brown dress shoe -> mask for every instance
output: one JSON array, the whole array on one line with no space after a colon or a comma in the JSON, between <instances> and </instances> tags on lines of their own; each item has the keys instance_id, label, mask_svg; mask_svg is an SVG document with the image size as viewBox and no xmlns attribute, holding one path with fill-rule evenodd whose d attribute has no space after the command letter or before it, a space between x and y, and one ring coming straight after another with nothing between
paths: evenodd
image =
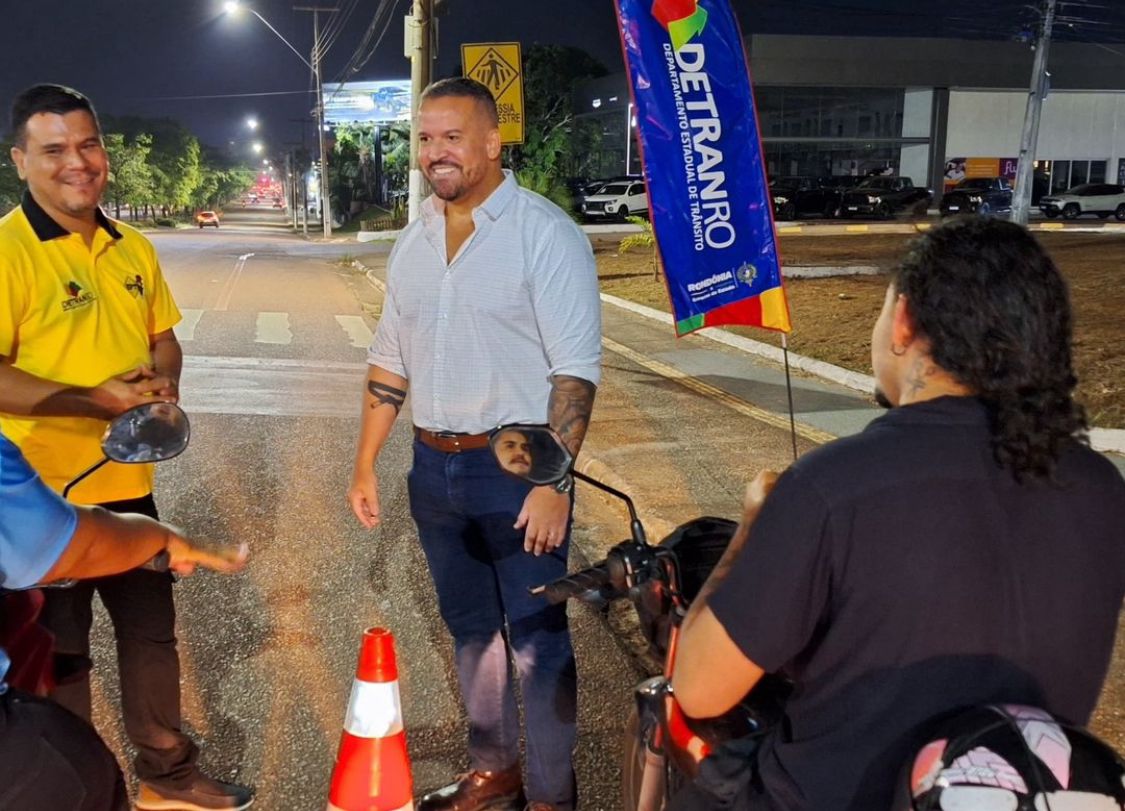
<instances>
[{"instance_id":1,"label":"brown dress shoe","mask_svg":"<svg viewBox=\"0 0 1125 811\"><path fill-rule=\"evenodd\" d=\"M453 783L423 796L418 804L417 811L510 811L518 811L526 801L523 793L521 769L517 764L507 769L493 772L473 771L461 776Z\"/></svg>"}]
</instances>

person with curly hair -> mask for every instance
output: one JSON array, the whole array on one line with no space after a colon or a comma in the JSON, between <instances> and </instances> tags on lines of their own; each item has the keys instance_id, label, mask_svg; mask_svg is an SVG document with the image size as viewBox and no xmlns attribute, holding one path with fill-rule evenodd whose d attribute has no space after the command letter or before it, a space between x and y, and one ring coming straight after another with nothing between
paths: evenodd
<instances>
[{"instance_id":1,"label":"person with curly hair","mask_svg":"<svg viewBox=\"0 0 1125 811\"><path fill-rule=\"evenodd\" d=\"M717 786L697 781L671 807L856 811L891 808L899 773L922 742L934 717L983 703L1039 706L1065 722L1085 724L1091 716L1107 672L1125 590L1125 482L1110 461L1087 447L1085 414L1073 396L1076 381L1071 356L1072 319L1066 284L1050 257L1024 227L984 218L947 223L919 238L893 275L872 334L872 359L879 401L891 409L863 431L808 453L775 480L762 476L749 488L742 528L685 619L672 681L676 697L689 717L712 717L733 708L767 671L784 673L796 684L782 723L762 737L749 765ZM715 795L724 792L729 805L715 805Z\"/></svg>"}]
</instances>

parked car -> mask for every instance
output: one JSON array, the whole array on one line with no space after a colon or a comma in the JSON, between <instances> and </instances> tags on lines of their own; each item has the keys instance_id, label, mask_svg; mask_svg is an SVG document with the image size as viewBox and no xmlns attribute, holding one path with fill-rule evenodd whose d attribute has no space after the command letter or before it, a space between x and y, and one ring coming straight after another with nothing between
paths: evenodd
<instances>
[{"instance_id":1,"label":"parked car","mask_svg":"<svg viewBox=\"0 0 1125 811\"><path fill-rule=\"evenodd\" d=\"M1002 177L980 177L964 179L942 197L940 205L941 216L964 214L994 215L1011 213L1012 188L1008 180Z\"/></svg>"},{"instance_id":2,"label":"parked car","mask_svg":"<svg viewBox=\"0 0 1125 811\"><path fill-rule=\"evenodd\" d=\"M782 220L790 220L809 215L821 216L829 218L838 216L844 192L842 185L835 182L838 178L832 177L817 178L798 176L779 178L771 183L770 188L776 218Z\"/></svg>"},{"instance_id":3,"label":"parked car","mask_svg":"<svg viewBox=\"0 0 1125 811\"><path fill-rule=\"evenodd\" d=\"M220 223L218 215L213 211L201 211L196 216L196 222L199 228L201 229L206 226L212 226L218 228Z\"/></svg>"},{"instance_id":4,"label":"parked car","mask_svg":"<svg viewBox=\"0 0 1125 811\"><path fill-rule=\"evenodd\" d=\"M580 210L583 215L590 218L614 218L622 220L629 216L648 213L648 204L645 185L642 179L626 182L610 182L594 194L588 197L581 203Z\"/></svg>"},{"instance_id":5,"label":"parked car","mask_svg":"<svg viewBox=\"0 0 1125 811\"><path fill-rule=\"evenodd\" d=\"M1125 221L1125 186L1115 184L1091 183L1077 186L1060 193L1046 196L1040 199L1039 206L1044 215L1051 219L1060 215L1066 219L1075 219L1082 214L1094 214L1103 219L1113 213L1119 221Z\"/></svg>"},{"instance_id":6,"label":"parked car","mask_svg":"<svg viewBox=\"0 0 1125 811\"><path fill-rule=\"evenodd\" d=\"M924 216L932 200L932 192L926 188L915 187L910 177L884 176L875 176L865 179L861 185L844 194L841 209L841 216L845 218L860 215L867 215L883 218L890 218L899 213L907 212L914 216Z\"/></svg>"}]
</instances>

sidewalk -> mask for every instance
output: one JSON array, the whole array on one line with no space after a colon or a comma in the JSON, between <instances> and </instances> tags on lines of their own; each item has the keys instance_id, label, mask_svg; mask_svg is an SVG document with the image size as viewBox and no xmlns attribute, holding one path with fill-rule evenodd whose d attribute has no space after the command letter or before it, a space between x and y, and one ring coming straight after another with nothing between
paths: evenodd
<instances>
[{"instance_id":1,"label":"sidewalk","mask_svg":"<svg viewBox=\"0 0 1125 811\"><path fill-rule=\"evenodd\" d=\"M684 520L704 513L735 517L745 483L761 467L783 467L793 456L786 384L780 349L714 329L677 339L667 314L602 294L604 366L623 373L620 385L600 388L594 416L577 468L632 495L652 537L658 537ZM857 433L882 412L869 395L874 381L871 377L791 354L794 412L800 453L837 437ZM358 260L373 285L382 290L386 254L361 254ZM1108 432L1094 444L1116 446L1125 432ZM1125 475L1125 455L1108 455ZM602 551L583 549L588 559L598 559Z\"/></svg>"}]
</instances>

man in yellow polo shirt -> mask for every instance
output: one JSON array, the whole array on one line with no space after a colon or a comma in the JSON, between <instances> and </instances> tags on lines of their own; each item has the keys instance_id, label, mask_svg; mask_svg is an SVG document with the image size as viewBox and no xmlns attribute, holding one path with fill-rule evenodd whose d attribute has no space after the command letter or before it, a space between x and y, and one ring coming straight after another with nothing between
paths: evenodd
<instances>
[{"instance_id":1,"label":"man in yellow polo shirt","mask_svg":"<svg viewBox=\"0 0 1125 811\"><path fill-rule=\"evenodd\" d=\"M12 159L28 188L18 208L0 220L0 430L15 443L48 484L58 489L101 456L99 439L108 419L141 402L177 400L182 353L172 329L181 317L163 278L153 246L138 231L106 217L98 206L110 170L96 115L90 102L77 91L56 85L37 85L23 92L12 105ZM137 809L243 809L253 801L247 789L207 778L196 768L197 747L182 731L171 575L139 569L50 592L43 621L56 637L58 690L53 697L80 716L90 719L89 636L92 596L96 589L113 622L117 644L125 729L138 752L134 767L141 783ZM76 487L71 497L77 502L156 517L151 465L108 465Z\"/></svg>"}]
</instances>

